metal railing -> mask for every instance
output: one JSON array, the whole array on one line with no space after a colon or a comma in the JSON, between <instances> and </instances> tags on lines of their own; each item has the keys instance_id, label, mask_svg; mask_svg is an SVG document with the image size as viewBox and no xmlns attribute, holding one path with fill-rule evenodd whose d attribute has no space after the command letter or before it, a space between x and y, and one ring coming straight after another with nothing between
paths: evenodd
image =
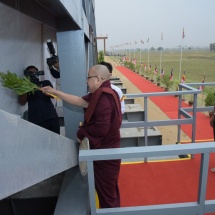
<instances>
[{"instance_id":1,"label":"metal railing","mask_svg":"<svg viewBox=\"0 0 215 215\"><path fill-rule=\"evenodd\" d=\"M158 215L182 215L192 215L196 214L201 215L208 213L215 212L215 200L205 200L206 196L206 192L208 173L209 161L209 157L211 152L215 152L214 142L204 142L206 143L192 144L185 144L156 146L140 147L135 147L112 149L90 150L81 150L79 156L79 161L87 161L88 175L89 191L91 211L91 215L97 215L101 214L110 215L112 214L117 215ZM167 204L144 206L127 207L104 209L96 209L95 194L94 172L93 167L93 161L103 160L126 159L148 157L168 156L173 155L180 155L182 154L201 154L198 192L197 201L195 202L188 202L173 204Z\"/></svg>"},{"instance_id":2,"label":"metal railing","mask_svg":"<svg viewBox=\"0 0 215 215\"><path fill-rule=\"evenodd\" d=\"M148 93L130 94L125 94L126 98L141 98L141 96L144 100L144 112L145 116L144 117L145 121L129 122L123 122L121 128L143 127L145 128L153 126L161 126L178 125L178 129L177 140L176 142L180 142L180 139L181 125L187 124L191 124L192 128L192 133L191 142L195 142L196 136L196 113L198 112L211 111L213 108L213 106L203 107L197 107L197 95L201 93L201 92L202 91L192 87L193 86L215 86L215 85L214 81L213 83L195 83L183 84L179 84L179 91L159 92ZM148 103L149 97L175 96L173 95L178 95L179 102L178 103L178 119L160 120L152 121L148 121ZM193 106L189 108L186 108L182 107L182 97L185 95L191 95L189 94L193 95ZM145 141L146 147L148 143L148 140L147 129L144 129ZM192 111L192 115L188 113ZM183 116L184 118L181 117Z\"/></svg>"},{"instance_id":3,"label":"metal railing","mask_svg":"<svg viewBox=\"0 0 215 215\"><path fill-rule=\"evenodd\" d=\"M123 128L140 127L162 126L177 125L178 129L177 142L180 142L180 133L181 125L188 124L192 125L192 139L190 144L169 145L141 147L135 147L112 149L81 151L79 155L79 160L87 162L88 173L89 191L91 211L91 215L103 214L112 215L110 214L125 215L158 215L156 214L165 215L190 215L195 214L202 215L205 213L215 212L215 200L205 200L206 194L207 179L208 175L209 156L211 152L215 152L214 142L194 144L196 135L196 112L210 111L214 107L197 107L197 95L202 92L192 86L214 86L215 83L191 83L189 84L179 84L179 91L132 94L126 94L126 98L131 98L144 97L144 107L145 121L131 122L124 122L121 127ZM168 156L177 155L182 155L184 154L201 154L201 158L198 191L197 202L187 202L175 204L166 204L160 205L127 207L104 209L96 209L95 196L93 161L100 160L127 159L135 158L139 159L144 157L145 161L150 157ZM178 105L178 119L170 120L148 121L148 101L149 97L166 96L171 96L178 95L179 100ZM193 107L187 108L182 108L182 96L187 94L193 94ZM146 146L147 146L148 140L147 129L144 129L145 141ZM192 115L188 113L192 111Z\"/></svg>"}]
</instances>

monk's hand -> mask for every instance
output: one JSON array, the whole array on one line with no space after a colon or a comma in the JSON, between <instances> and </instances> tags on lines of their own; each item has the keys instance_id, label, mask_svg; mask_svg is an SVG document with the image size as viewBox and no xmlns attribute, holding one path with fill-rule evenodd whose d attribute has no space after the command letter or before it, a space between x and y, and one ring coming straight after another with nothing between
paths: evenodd
<instances>
[{"instance_id":1,"label":"monk's hand","mask_svg":"<svg viewBox=\"0 0 215 215\"><path fill-rule=\"evenodd\" d=\"M54 94L55 91L52 87L48 86L44 86L46 87L42 87L41 89L43 93L49 93Z\"/></svg>"},{"instance_id":2,"label":"monk's hand","mask_svg":"<svg viewBox=\"0 0 215 215\"><path fill-rule=\"evenodd\" d=\"M42 91L45 95L51 97L49 98L53 98L59 101L60 99L56 94L55 96L55 92L57 92L55 89L49 86L45 86L47 87L42 87L38 90Z\"/></svg>"}]
</instances>

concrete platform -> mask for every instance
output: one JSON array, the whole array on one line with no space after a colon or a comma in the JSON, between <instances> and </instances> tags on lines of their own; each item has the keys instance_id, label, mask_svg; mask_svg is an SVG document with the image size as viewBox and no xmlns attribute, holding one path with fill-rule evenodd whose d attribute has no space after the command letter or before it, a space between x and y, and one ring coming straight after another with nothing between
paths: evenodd
<instances>
[{"instance_id":1,"label":"concrete platform","mask_svg":"<svg viewBox=\"0 0 215 215\"><path fill-rule=\"evenodd\" d=\"M123 83L121 82L115 82L111 83L118 87L123 87Z\"/></svg>"},{"instance_id":2,"label":"concrete platform","mask_svg":"<svg viewBox=\"0 0 215 215\"><path fill-rule=\"evenodd\" d=\"M122 84L121 80L110 80L111 84Z\"/></svg>"},{"instance_id":3,"label":"concrete platform","mask_svg":"<svg viewBox=\"0 0 215 215\"><path fill-rule=\"evenodd\" d=\"M123 115L123 120L127 120L128 122L143 121L144 121L144 110L141 106L140 104L126 104L125 107L125 113Z\"/></svg>"},{"instance_id":4,"label":"concrete platform","mask_svg":"<svg viewBox=\"0 0 215 215\"><path fill-rule=\"evenodd\" d=\"M121 79L116 76L112 76L110 79L111 81L114 80L119 80Z\"/></svg>"},{"instance_id":5,"label":"concrete platform","mask_svg":"<svg viewBox=\"0 0 215 215\"><path fill-rule=\"evenodd\" d=\"M127 94L127 88L123 86L118 85L120 86L116 86L118 87L122 90L123 94Z\"/></svg>"},{"instance_id":6,"label":"concrete platform","mask_svg":"<svg viewBox=\"0 0 215 215\"><path fill-rule=\"evenodd\" d=\"M121 147L134 147L145 146L145 141L144 128L122 128L120 129L121 139ZM162 145L162 136L161 134L156 127L152 127L147 129L148 142L148 146L161 145Z\"/></svg>"},{"instance_id":7,"label":"concrete platform","mask_svg":"<svg viewBox=\"0 0 215 215\"><path fill-rule=\"evenodd\" d=\"M134 104L135 102L133 98L125 98L124 100L125 104Z\"/></svg>"},{"instance_id":8,"label":"concrete platform","mask_svg":"<svg viewBox=\"0 0 215 215\"><path fill-rule=\"evenodd\" d=\"M131 112L136 111L140 109L142 110L143 109L141 105L139 104L125 104L125 109L127 112Z\"/></svg>"}]
</instances>

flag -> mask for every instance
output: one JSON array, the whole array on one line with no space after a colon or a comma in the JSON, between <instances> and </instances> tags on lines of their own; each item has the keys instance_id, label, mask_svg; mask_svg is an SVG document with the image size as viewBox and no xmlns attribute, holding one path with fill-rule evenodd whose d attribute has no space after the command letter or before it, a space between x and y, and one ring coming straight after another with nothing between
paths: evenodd
<instances>
[{"instance_id":1,"label":"flag","mask_svg":"<svg viewBox=\"0 0 215 215\"><path fill-rule=\"evenodd\" d=\"M161 33L161 40L163 40L163 33Z\"/></svg>"},{"instance_id":2,"label":"flag","mask_svg":"<svg viewBox=\"0 0 215 215\"><path fill-rule=\"evenodd\" d=\"M154 72L155 76L158 72L158 70L156 65L155 64Z\"/></svg>"},{"instance_id":3,"label":"flag","mask_svg":"<svg viewBox=\"0 0 215 215\"><path fill-rule=\"evenodd\" d=\"M165 76L164 75L164 69L162 67L161 72L161 77Z\"/></svg>"},{"instance_id":4,"label":"flag","mask_svg":"<svg viewBox=\"0 0 215 215\"><path fill-rule=\"evenodd\" d=\"M149 64L148 67L148 71L151 72L151 64Z\"/></svg>"},{"instance_id":5,"label":"flag","mask_svg":"<svg viewBox=\"0 0 215 215\"><path fill-rule=\"evenodd\" d=\"M137 44L136 40L135 43L136 44Z\"/></svg>"},{"instance_id":6,"label":"flag","mask_svg":"<svg viewBox=\"0 0 215 215\"><path fill-rule=\"evenodd\" d=\"M185 83L185 70L182 76L181 83Z\"/></svg>"},{"instance_id":7,"label":"flag","mask_svg":"<svg viewBox=\"0 0 215 215\"><path fill-rule=\"evenodd\" d=\"M173 80L173 70L171 70L170 77L170 78L168 79Z\"/></svg>"},{"instance_id":8,"label":"flag","mask_svg":"<svg viewBox=\"0 0 215 215\"><path fill-rule=\"evenodd\" d=\"M198 89L202 91L203 91L204 87L203 85L198 88ZM203 76L202 83L206 82L205 81L205 73Z\"/></svg>"},{"instance_id":9,"label":"flag","mask_svg":"<svg viewBox=\"0 0 215 215\"><path fill-rule=\"evenodd\" d=\"M149 42L149 38L148 37L147 44Z\"/></svg>"},{"instance_id":10,"label":"flag","mask_svg":"<svg viewBox=\"0 0 215 215\"><path fill-rule=\"evenodd\" d=\"M182 39L186 38L185 37L184 29L183 27Z\"/></svg>"},{"instance_id":11,"label":"flag","mask_svg":"<svg viewBox=\"0 0 215 215\"><path fill-rule=\"evenodd\" d=\"M141 40L141 43L144 44L144 42L145 41Z\"/></svg>"},{"instance_id":12,"label":"flag","mask_svg":"<svg viewBox=\"0 0 215 215\"><path fill-rule=\"evenodd\" d=\"M146 63L144 63L144 69L146 72L147 65L146 67Z\"/></svg>"}]
</instances>

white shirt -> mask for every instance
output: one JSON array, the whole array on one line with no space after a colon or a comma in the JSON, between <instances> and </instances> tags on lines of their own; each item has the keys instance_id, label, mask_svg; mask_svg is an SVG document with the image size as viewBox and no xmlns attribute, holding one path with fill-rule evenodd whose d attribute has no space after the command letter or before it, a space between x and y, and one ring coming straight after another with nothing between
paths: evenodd
<instances>
[{"instance_id":1,"label":"white shirt","mask_svg":"<svg viewBox=\"0 0 215 215\"><path fill-rule=\"evenodd\" d=\"M120 99L121 103L121 111L123 115L125 111L125 107L124 96L121 89L118 87L112 84L111 83L111 88L115 91L116 91Z\"/></svg>"}]
</instances>

